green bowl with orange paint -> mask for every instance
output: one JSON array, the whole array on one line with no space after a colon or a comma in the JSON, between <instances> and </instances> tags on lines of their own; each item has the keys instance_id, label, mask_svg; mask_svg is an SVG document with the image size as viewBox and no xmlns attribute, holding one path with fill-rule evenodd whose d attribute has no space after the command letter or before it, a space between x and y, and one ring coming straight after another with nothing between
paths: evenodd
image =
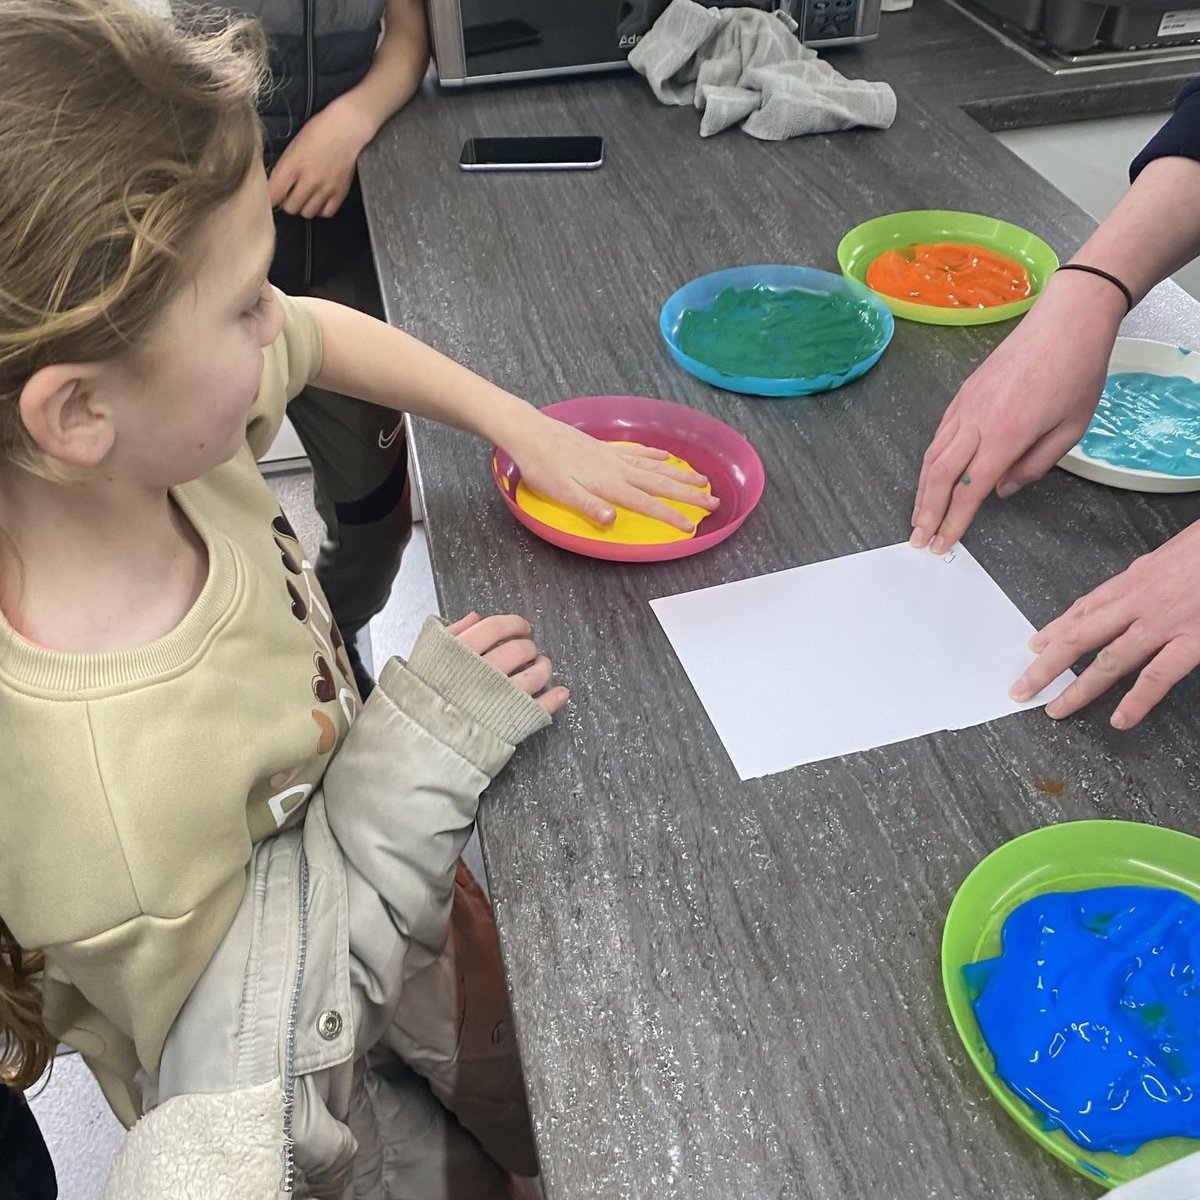
<instances>
[{"instance_id":1,"label":"green bowl with orange paint","mask_svg":"<svg viewBox=\"0 0 1200 1200\"><path fill-rule=\"evenodd\" d=\"M1030 295L1014 302L983 307L944 307L875 292L897 317L917 322L949 326L972 326L1009 320L1027 312L1060 264L1055 251L1040 237L1016 225L985 215L945 210L915 210L884 215L855 227L844 236L838 247L838 262L844 275L866 286L867 272L879 255L917 245L956 243L980 246L1015 261L1028 272L1031 288Z\"/></svg>"},{"instance_id":2,"label":"green bowl with orange paint","mask_svg":"<svg viewBox=\"0 0 1200 1200\"><path fill-rule=\"evenodd\" d=\"M1151 1140L1129 1155L1084 1150L1060 1129L1048 1130L1042 1117L1007 1087L996 1073L994 1059L976 1020L963 966L999 955L1004 921L1017 907L1038 894L1125 885L1173 888L1200 901L1200 839L1183 832L1146 824L1114 820L1082 820L1040 828L1002 844L974 867L957 891L946 917L941 948L942 982L953 1022L968 1056L997 1101L1041 1147L1096 1184L1113 1187L1200 1151L1200 1140L1178 1137Z\"/></svg>"}]
</instances>

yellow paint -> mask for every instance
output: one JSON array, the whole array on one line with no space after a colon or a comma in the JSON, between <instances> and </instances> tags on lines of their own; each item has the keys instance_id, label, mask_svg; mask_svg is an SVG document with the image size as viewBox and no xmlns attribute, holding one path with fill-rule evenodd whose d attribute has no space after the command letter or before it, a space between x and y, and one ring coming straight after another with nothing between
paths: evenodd
<instances>
[{"instance_id":1,"label":"yellow paint","mask_svg":"<svg viewBox=\"0 0 1200 1200\"><path fill-rule=\"evenodd\" d=\"M535 492L519 480L516 491L516 502L519 507L537 520L560 531L586 539L629 545L653 545L691 539L696 533L679 530L661 520L633 512L618 505L616 519L610 527L597 527L580 514ZM709 514L708 510L682 501L662 498L664 503L684 515L696 525ZM671 454L669 464L685 470L694 469L685 461ZM711 485L693 489L704 494L711 493ZM621 442L616 445L633 444Z\"/></svg>"}]
</instances>

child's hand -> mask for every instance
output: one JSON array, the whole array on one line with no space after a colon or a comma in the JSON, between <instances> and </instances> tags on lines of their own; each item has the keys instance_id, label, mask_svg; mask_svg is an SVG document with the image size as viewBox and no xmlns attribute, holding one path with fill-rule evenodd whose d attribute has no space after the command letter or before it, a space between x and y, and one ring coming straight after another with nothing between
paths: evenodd
<instances>
[{"instance_id":1,"label":"child's hand","mask_svg":"<svg viewBox=\"0 0 1200 1200\"><path fill-rule=\"evenodd\" d=\"M661 502L660 496L715 510L720 503L717 497L694 490L708 482L705 476L666 464L667 452L646 447L619 446L593 438L577 428L538 414L534 421L522 426L522 431L508 438L506 449L520 469L525 483L544 496L567 505L600 526L611 525L616 518L614 503L635 512L660 519L678 529L690 532L694 527L683 514Z\"/></svg>"},{"instance_id":2,"label":"child's hand","mask_svg":"<svg viewBox=\"0 0 1200 1200\"><path fill-rule=\"evenodd\" d=\"M271 204L289 214L307 218L332 217L342 205L353 181L358 156L376 132L370 119L349 103L335 101L308 121L287 147L270 174L269 181Z\"/></svg>"},{"instance_id":3,"label":"child's hand","mask_svg":"<svg viewBox=\"0 0 1200 1200\"><path fill-rule=\"evenodd\" d=\"M482 618L474 612L447 627L448 631L490 664L500 670L551 714L561 709L570 698L566 687L556 686L544 691L550 681L553 669L549 658L541 654L531 638L531 627L525 619L514 614Z\"/></svg>"}]
</instances>

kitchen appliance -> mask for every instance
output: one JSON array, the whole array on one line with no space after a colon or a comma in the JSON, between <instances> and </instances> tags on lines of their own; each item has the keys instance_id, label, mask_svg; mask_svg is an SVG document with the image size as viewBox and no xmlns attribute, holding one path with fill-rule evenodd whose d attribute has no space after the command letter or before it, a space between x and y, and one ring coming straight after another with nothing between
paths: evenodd
<instances>
[{"instance_id":1,"label":"kitchen appliance","mask_svg":"<svg viewBox=\"0 0 1200 1200\"><path fill-rule=\"evenodd\" d=\"M427 0L434 53L440 84L453 87L626 68L628 54L667 6L670 0ZM700 0L712 7L755 7L771 11L780 9L798 25L797 35L811 47L841 46L870 40L878 34L880 0Z\"/></svg>"},{"instance_id":2,"label":"kitchen appliance","mask_svg":"<svg viewBox=\"0 0 1200 1200\"><path fill-rule=\"evenodd\" d=\"M1050 72L1115 69L1155 62L1200 59L1200 7L1189 9L1179 7L1189 0L1115 0L1109 3L1097 3L1092 0L946 0L994 32L1003 41Z\"/></svg>"},{"instance_id":3,"label":"kitchen appliance","mask_svg":"<svg viewBox=\"0 0 1200 1200\"><path fill-rule=\"evenodd\" d=\"M881 0L798 0L793 9L793 15L799 26L798 35L805 44L816 49L859 43L876 39L880 23Z\"/></svg>"}]
</instances>

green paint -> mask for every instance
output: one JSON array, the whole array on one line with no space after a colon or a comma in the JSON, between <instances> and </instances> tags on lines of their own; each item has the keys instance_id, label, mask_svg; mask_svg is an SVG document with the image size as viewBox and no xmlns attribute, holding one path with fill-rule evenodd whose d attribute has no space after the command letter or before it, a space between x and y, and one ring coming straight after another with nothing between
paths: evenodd
<instances>
[{"instance_id":1,"label":"green paint","mask_svg":"<svg viewBox=\"0 0 1200 1200\"><path fill-rule=\"evenodd\" d=\"M681 317L678 342L684 353L730 376L796 379L843 373L881 348L886 334L879 312L868 302L841 295L808 292L797 289L777 292L760 285L744 290L724 289L708 310L685 309Z\"/></svg>"},{"instance_id":2,"label":"green paint","mask_svg":"<svg viewBox=\"0 0 1200 1200\"><path fill-rule=\"evenodd\" d=\"M964 485L970 485L972 481L969 472L962 475L960 482Z\"/></svg>"}]
</instances>

